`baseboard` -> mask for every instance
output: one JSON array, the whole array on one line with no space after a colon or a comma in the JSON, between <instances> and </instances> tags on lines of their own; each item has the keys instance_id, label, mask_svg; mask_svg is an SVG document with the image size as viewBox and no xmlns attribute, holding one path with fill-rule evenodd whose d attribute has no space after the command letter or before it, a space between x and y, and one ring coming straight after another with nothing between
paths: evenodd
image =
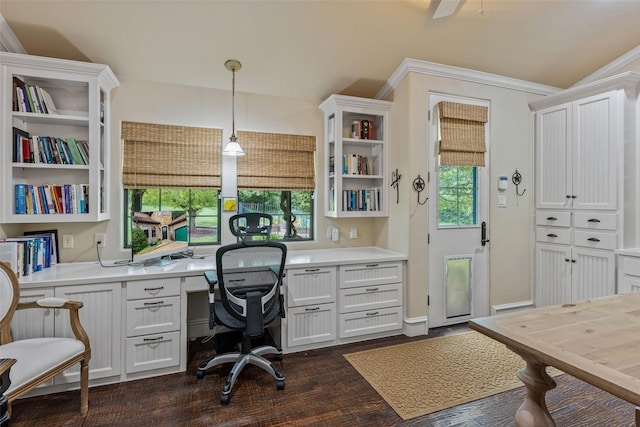
<instances>
[{"instance_id":1,"label":"baseboard","mask_svg":"<svg viewBox=\"0 0 640 427\"><path fill-rule=\"evenodd\" d=\"M514 312L534 308L534 302L530 300L526 301L522 301L514 303L503 304L499 305L495 305L491 307L491 315L504 314L502 313Z\"/></svg>"},{"instance_id":2,"label":"baseboard","mask_svg":"<svg viewBox=\"0 0 640 427\"><path fill-rule=\"evenodd\" d=\"M428 334L428 319L426 315L422 317L410 318L405 318L403 324L403 332L405 335L410 337Z\"/></svg>"}]
</instances>

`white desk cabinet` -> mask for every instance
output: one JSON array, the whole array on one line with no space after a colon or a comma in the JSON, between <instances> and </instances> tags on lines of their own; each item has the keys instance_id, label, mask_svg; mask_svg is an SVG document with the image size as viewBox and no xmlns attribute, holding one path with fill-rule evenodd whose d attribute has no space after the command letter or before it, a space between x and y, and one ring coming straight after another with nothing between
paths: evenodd
<instances>
[{"instance_id":1,"label":"white desk cabinet","mask_svg":"<svg viewBox=\"0 0 640 427\"><path fill-rule=\"evenodd\" d=\"M288 269L286 273L286 283L287 307L285 321L282 323L286 326L287 347L294 347L317 344L335 340L336 336L336 267L314 267L310 268Z\"/></svg>"},{"instance_id":2,"label":"white desk cabinet","mask_svg":"<svg viewBox=\"0 0 640 427\"><path fill-rule=\"evenodd\" d=\"M180 365L180 298L181 286L179 277L151 280L140 280L127 282L126 323L126 374L176 366Z\"/></svg>"}]
</instances>

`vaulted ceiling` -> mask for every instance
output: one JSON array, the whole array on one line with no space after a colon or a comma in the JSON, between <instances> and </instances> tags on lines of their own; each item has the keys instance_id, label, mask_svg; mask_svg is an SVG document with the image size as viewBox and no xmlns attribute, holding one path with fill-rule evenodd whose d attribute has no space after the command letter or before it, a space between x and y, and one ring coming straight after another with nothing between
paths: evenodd
<instances>
[{"instance_id":1,"label":"vaulted ceiling","mask_svg":"<svg viewBox=\"0 0 640 427\"><path fill-rule=\"evenodd\" d=\"M451 16L432 19L440 0L337 1L327 0L262 0L258 1L176 0L1 0L0 12L29 54L87 61L108 64L120 79L139 79L185 85L230 89L231 76L223 64L229 57L241 60L242 68L236 75L236 91L322 100L332 92L373 98L405 57L482 71L562 88L570 86L640 45L640 0L462 0Z\"/></svg>"}]
</instances>

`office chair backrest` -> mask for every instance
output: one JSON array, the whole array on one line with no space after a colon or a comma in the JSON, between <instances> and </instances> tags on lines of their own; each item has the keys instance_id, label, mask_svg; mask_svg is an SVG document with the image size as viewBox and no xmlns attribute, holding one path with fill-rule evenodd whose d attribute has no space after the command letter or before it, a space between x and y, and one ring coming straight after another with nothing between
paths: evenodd
<instances>
[{"instance_id":1,"label":"office chair backrest","mask_svg":"<svg viewBox=\"0 0 640 427\"><path fill-rule=\"evenodd\" d=\"M229 220L229 224L231 232L233 235L244 241L254 241L257 237L261 241L270 240L273 219L271 215L264 213L240 213L232 216Z\"/></svg>"},{"instance_id":2,"label":"office chair backrest","mask_svg":"<svg viewBox=\"0 0 640 427\"><path fill-rule=\"evenodd\" d=\"M263 316L271 311L275 304L280 304L280 288L284 271L287 249L284 244L272 241L246 242L242 241L235 244L227 245L218 249L216 256L216 267L221 300L227 311L237 319L246 321L249 314L249 300L259 301L259 311L253 314Z\"/></svg>"}]
</instances>

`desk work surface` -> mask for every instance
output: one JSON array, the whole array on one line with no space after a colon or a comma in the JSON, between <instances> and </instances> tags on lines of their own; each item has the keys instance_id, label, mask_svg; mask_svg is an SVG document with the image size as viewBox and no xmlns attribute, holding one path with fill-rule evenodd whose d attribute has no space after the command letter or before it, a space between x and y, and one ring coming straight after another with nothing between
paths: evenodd
<instances>
[{"instance_id":1,"label":"desk work surface","mask_svg":"<svg viewBox=\"0 0 640 427\"><path fill-rule=\"evenodd\" d=\"M592 299L570 304L558 305L469 320L470 327L504 344L520 355L532 358L546 365L555 367L573 376L611 393L636 405L640 405L640 294L625 294Z\"/></svg>"},{"instance_id":2,"label":"desk work surface","mask_svg":"<svg viewBox=\"0 0 640 427\"><path fill-rule=\"evenodd\" d=\"M20 278L19 283L24 288L49 286L54 285L65 285L99 283L107 281L123 281L172 277L180 277L201 275L204 271L216 269L215 253L204 256L184 259L178 259L169 264L159 266L149 265L114 265L113 261L106 261L102 262L108 267L102 267L96 262L63 263ZM286 268L298 268L359 263L393 261L406 260L406 255L376 247L362 247L358 248L346 248L303 250L289 250L286 259Z\"/></svg>"}]
</instances>

